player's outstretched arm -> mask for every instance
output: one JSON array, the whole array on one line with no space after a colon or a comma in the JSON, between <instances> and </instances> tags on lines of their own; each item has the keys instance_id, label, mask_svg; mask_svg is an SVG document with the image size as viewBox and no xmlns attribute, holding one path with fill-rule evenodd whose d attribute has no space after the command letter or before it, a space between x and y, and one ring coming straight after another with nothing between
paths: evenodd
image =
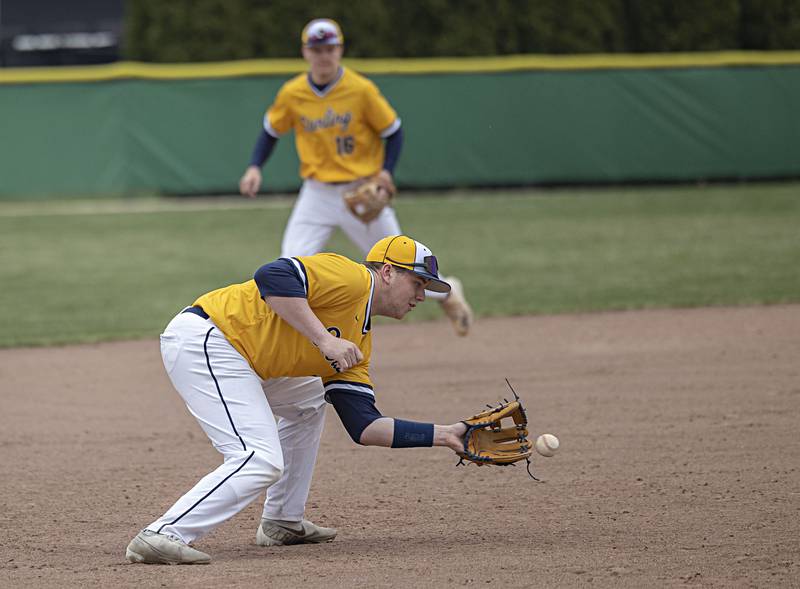
<instances>
[{"instance_id":1,"label":"player's outstretched arm","mask_svg":"<svg viewBox=\"0 0 800 589\"><path fill-rule=\"evenodd\" d=\"M400 424L401 429L404 423L412 423L387 417L382 417L374 421L364 429L361 435L361 444L368 446L399 447L405 446L396 446L397 438L395 430L396 424ZM466 425L460 422L455 424L447 425L433 424L432 446L447 446L457 452L463 451L463 437L466 431ZM412 439L415 434L411 432L410 436Z\"/></svg>"},{"instance_id":2,"label":"player's outstretched arm","mask_svg":"<svg viewBox=\"0 0 800 589\"><path fill-rule=\"evenodd\" d=\"M356 384L333 380L326 385L326 397L333 405L338 415L353 441L361 445L378 446L397 448L442 446L450 448L457 452L463 451L463 439L467 426L461 422L449 425L415 422L383 416L375 405L374 394L354 391L351 385Z\"/></svg>"}]
</instances>

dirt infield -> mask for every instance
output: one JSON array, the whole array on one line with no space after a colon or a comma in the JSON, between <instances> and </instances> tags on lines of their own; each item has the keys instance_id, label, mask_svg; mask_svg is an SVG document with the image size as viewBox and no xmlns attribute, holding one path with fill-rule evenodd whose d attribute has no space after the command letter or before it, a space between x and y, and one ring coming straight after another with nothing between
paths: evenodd
<instances>
[{"instance_id":1,"label":"dirt infield","mask_svg":"<svg viewBox=\"0 0 800 589\"><path fill-rule=\"evenodd\" d=\"M449 449L389 450L354 446L330 410L308 509L309 519L339 528L339 537L331 544L264 549L253 544L260 508L257 502L197 544L215 559L210 566L172 567L125 564L124 550L128 540L218 462L218 457L169 384L162 368L156 340L58 348L0 350L0 449L2 453L0 565L0 587L270 587L627 586L798 587L800 575L800 306L638 312L481 320L470 338L456 340L445 323L378 326L375 335L374 377L380 407L385 414L449 423L507 394L503 378L508 377L528 405L533 431L558 434L563 451L552 459L537 458L534 470L543 482L530 481L523 468L459 467Z\"/></svg>"}]
</instances>

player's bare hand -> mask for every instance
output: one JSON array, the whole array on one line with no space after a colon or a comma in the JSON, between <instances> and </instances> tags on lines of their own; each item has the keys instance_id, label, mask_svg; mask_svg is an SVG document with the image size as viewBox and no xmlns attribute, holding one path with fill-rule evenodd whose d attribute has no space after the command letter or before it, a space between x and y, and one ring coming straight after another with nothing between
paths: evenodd
<instances>
[{"instance_id":1,"label":"player's bare hand","mask_svg":"<svg viewBox=\"0 0 800 589\"><path fill-rule=\"evenodd\" d=\"M256 196L260 188L262 180L261 170L256 166L249 166L246 170L239 182L239 189L241 194L248 197L253 198Z\"/></svg>"},{"instance_id":2,"label":"player's bare hand","mask_svg":"<svg viewBox=\"0 0 800 589\"><path fill-rule=\"evenodd\" d=\"M435 427L435 435L441 436L438 444L435 440L435 445L447 446L456 452L462 452L464 449L464 436L468 427L463 422L459 422L454 424L443 426L441 426L438 432Z\"/></svg>"},{"instance_id":3,"label":"player's bare hand","mask_svg":"<svg viewBox=\"0 0 800 589\"><path fill-rule=\"evenodd\" d=\"M325 357L338 372L342 372L356 365L363 360L363 354L356 344L348 340L340 338L331 335L319 344L320 350Z\"/></svg>"}]
</instances>

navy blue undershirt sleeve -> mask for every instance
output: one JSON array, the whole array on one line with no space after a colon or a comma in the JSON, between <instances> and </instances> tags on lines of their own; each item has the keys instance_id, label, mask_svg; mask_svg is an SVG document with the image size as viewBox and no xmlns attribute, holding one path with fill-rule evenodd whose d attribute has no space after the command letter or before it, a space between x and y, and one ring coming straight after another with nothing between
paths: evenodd
<instances>
[{"instance_id":1,"label":"navy blue undershirt sleeve","mask_svg":"<svg viewBox=\"0 0 800 589\"><path fill-rule=\"evenodd\" d=\"M262 167L271 154L278 139L269 134L262 128L252 152L250 160L250 165L253 166Z\"/></svg>"},{"instance_id":2,"label":"navy blue undershirt sleeve","mask_svg":"<svg viewBox=\"0 0 800 589\"><path fill-rule=\"evenodd\" d=\"M347 391L331 390L326 393L326 398L334 407L345 428L353 441L361 445L360 438L365 428L382 415L374 404L374 396Z\"/></svg>"},{"instance_id":3,"label":"navy blue undershirt sleeve","mask_svg":"<svg viewBox=\"0 0 800 589\"><path fill-rule=\"evenodd\" d=\"M303 279L300 275L295 265L287 258L280 258L259 268L255 273L254 278L262 298L269 296L296 297L307 297Z\"/></svg>"},{"instance_id":4,"label":"navy blue undershirt sleeve","mask_svg":"<svg viewBox=\"0 0 800 589\"><path fill-rule=\"evenodd\" d=\"M399 158L403 143L404 136L402 127L400 127L391 135L386 138L385 149L385 156L383 166L383 168L393 174Z\"/></svg>"}]
</instances>

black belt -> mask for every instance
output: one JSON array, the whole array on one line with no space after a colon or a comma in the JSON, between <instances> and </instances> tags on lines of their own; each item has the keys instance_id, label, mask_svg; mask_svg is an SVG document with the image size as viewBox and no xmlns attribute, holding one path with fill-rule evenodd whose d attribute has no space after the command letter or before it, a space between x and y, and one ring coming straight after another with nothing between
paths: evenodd
<instances>
[{"instance_id":1,"label":"black belt","mask_svg":"<svg viewBox=\"0 0 800 589\"><path fill-rule=\"evenodd\" d=\"M202 307L198 306L191 306L182 311L182 313L191 313L199 316L204 319L209 319L209 315L204 311Z\"/></svg>"}]
</instances>

